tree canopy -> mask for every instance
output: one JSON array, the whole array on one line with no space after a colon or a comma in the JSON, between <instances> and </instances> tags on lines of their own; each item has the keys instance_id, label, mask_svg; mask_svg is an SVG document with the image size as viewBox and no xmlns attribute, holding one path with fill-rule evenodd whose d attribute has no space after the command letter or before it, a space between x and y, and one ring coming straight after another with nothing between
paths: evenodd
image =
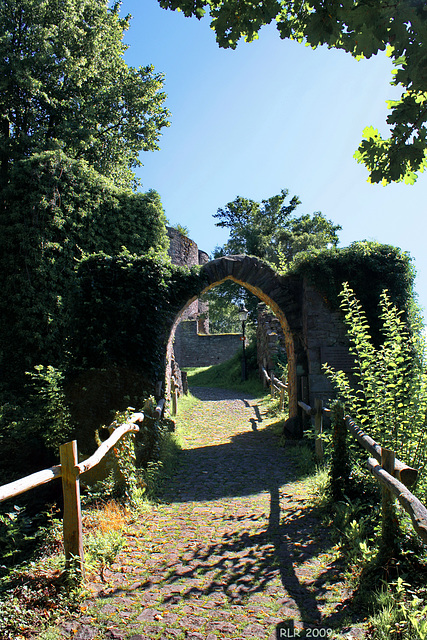
<instances>
[{"instance_id":1,"label":"tree canopy","mask_svg":"<svg viewBox=\"0 0 427 640\"><path fill-rule=\"evenodd\" d=\"M237 197L223 208L219 208L213 217L217 219L216 226L230 229L230 239L221 247L216 247L214 254L215 258L225 255L240 254L253 255L273 264L277 268L284 269L297 255L303 252L336 247L339 241L337 232L341 230L340 226L327 219L319 211L311 215L305 214L297 218L293 213L301 203L297 196L290 197L288 189L283 189L281 193L259 202L241 197ZM228 282L210 291L206 296L209 303L211 328L215 331L236 330L239 324L236 308L244 301L250 312L250 317L255 321L258 298L244 291L234 282Z\"/></svg>"},{"instance_id":2,"label":"tree canopy","mask_svg":"<svg viewBox=\"0 0 427 640\"><path fill-rule=\"evenodd\" d=\"M85 160L100 173L111 178L119 185L132 186L134 177L132 168L140 164L138 156L141 150L156 150L161 128L168 125L168 113L164 106L165 95L162 91L163 76L154 72L153 66L134 68L127 66L123 57L126 47L123 42L123 35L129 24L129 17L119 18L119 2L109 9L107 0L0 0L0 167L4 185L12 163L35 153L60 149L72 158Z\"/></svg>"},{"instance_id":3,"label":"tree canopy","mask_svg":"<svg viewBox=\"0 0 427 640\"><path fill-rule=\"evenodd\" d=\"M427 165L427 6L424 0L269 0L254 2L250 0L158 0L162 8L179 9L187 16L195 15L200 20L209 9L211 20L211 26L215 31L218 43L221 47L234 49L242 37L249 42L257 38L261 27L275 20L280 37L307 43L313 48L324 45L346 51L357 59L370 57L385 50L394 63L392 84L402 87L401 99L388 102L391 112L387 118L390 129L390 137L383 137L373 126L367 126L363 132L364 137L354 157L368 168L370 182L386 184L397 180L412 184Z\"/></svg>"},{"instance_id":4,"label":"tree canopy","mask_svg":"<svg viewBox=\"0 0 427 640\"><path fill-rule=\"evenodd\" d=\"M312 215L306 214L298 218L292 215L300 203L298 196L293 196L286 202L289 194L288 190L283 189L281 193L260 202L240 197L229 203L224 208L220 208L213 217L219 220L216 226L230 229L230 238L224 246L216 249L215 256L231 254L242 254L253 255L272 263L277 267L290 262L298 252L337 246L339 239L337 233L342 228L328 220L318 211Z\"/></svg>"}]
</instances>

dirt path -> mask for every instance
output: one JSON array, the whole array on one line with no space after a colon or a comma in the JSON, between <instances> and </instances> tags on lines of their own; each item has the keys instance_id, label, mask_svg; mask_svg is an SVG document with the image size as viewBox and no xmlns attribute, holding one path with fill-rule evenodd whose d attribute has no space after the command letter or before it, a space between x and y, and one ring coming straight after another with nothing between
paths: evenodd
<instances>
[{"instance_id":1,"label":"dirt path","mask_svg":"<svg viewBox=\"0 0 427 640\"><path fill-rule=\"evenodd\" d=\"M177 470L165 488L162 503L152 507L128 537L126 546L111 571L105 571L108 585L92 584L99 593L94 601L88 602L86 612L77 619L64 622L61 627L61 636L84 640L161 640L274 639L278 637L298 637L299 630L306 629L299 637L363 638L361 630L351 623L349 596L342 583L342 568L336 559L330 538L307 501L308 484L299 478L286 450L277 446L277 436L263 426L263 418L255 401L235 392L198 388L191 391L199 399L192 411L192 425L186 434ZM296 631L276 636L278 625L291 619Z\"/></svg>"}]
</instances>

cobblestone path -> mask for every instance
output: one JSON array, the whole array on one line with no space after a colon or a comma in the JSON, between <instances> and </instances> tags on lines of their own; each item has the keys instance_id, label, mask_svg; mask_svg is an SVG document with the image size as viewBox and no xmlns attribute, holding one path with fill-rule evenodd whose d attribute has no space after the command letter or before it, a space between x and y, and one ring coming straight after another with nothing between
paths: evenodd
<instances>
[{"instance_id":1,"label":"cobblestone path","mask_svg":"<svg viewBox=\"0 0 427 640\"><path fill-rule=\"evenodd\" d=\"M233 640L272 639L277 637L346 638L364 638L361 628L351 622L351 603L342 581L342 570L328 534L307 501L307 483L300 479L286 449L278 447L277 436L263 426L263 417L255 401L235 392L198 388L191 391L199 399L192 409L192 427L186 434L177 469L165 488L162 502L148 510L127 537L127 544L114 565L105 572L107 584L98 583L91 585L98 593L78 619L64 622L61 627L63 637L78 640L216 640L220 638ZM296 631L279 636L280 623L292 620Z\"/></svg>"}]
</instances>

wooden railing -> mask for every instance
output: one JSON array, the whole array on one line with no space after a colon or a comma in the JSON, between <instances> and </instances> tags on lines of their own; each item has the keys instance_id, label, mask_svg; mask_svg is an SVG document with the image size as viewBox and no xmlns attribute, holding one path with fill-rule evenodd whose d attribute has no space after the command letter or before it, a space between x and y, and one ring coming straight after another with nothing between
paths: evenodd
<instances>
[{"instance_id":1,"label":"wooden railing","mask_svg":"<svg viewBox=\"0 0 427 640\"><path fill-rule=\"evenodd\" d=\"M171 415L177 415L178 411L179 386L177 382L173 376L171 379Z\"/></svg>"},{"instance_id":2,"label":"wooden railing","mask_svg":"<svg viewBox=\"0 0 427 640\"><path fill-rule=\"evenodd\" d=\"M270 375L264 367L262 367L261 372L264 384L268 385L270 387L270 391L271 397L275 397L277 391L279 394L279 407L282 412L284 410L285 402L285 394L288 388L288 385L275 377L274 371L270 371Z\"/></svg>"},{"instance_id":3,"label":"wooden railing","mask_svg":"<svg viewBox=\"0 0 427 640\"><path fill-rule=\"evenodd\" d=\"M330 410L324 407L321 399L315 398L315 407L313 408L301 401L297 403L305 412L307 414L314 417L315 439L315 452L317 460L319 463L323 461L324 456L322 434L323 434L323 415L326 413L330 413Z\"/></svg>"},{"instance_id":4,"label":"wooden railing","mask_svg":"<svg viewBox=\"0 0 427 640\"><path fill-rule=\"evenodd\" d=\"M118 425L114 423L109 427L114 429L109 438L101 444L92 456L82 462L78 463L77 444L75 440L60 446L60 464L0 487L0 502L19 495L27 491L60 477L62 478L62 483L64 503L63 522L63 533L66 571L70 570L71 565L79 571L84 579L84 560L82 526L80 492L80 475L95 467L126 433L139 432L139 426L135 423L144 421L144 413L134 413L125 424ZM163 411L163 404L159 403L156 410Z\"/></svg>"},{"instance_id":5,"label":"wooden railing","mask_svg":"<svg viewBox=\"0 0 427 640\"><path fill-rule=\"evenodd\" d=\"M367 461L367 467L374 475L382 487L383 495L383 526L389 517L389 513L396 498L410 517L414 529L426 544L427 542L427 508L407 488L414 485L418 476L418 471L397 459L395 453L383 447L362 431L350 416L344 414L342 410L338 410L334 417L334 441L335 445L340 442L345 446L346 436L348 432L356 439L358 443L372 455ZM316 399L314 409L302 402L297 403L308 414L314 416L317 422L315 427L316 435L316 440L320 440L323 428L323 414L331 413L330 409L324 408L321 401ZM345 467L345 460L337 460L338 466ZM346 478L342 474L336 479L341 482L345 482Z\"/></svg>"}]
</instances>

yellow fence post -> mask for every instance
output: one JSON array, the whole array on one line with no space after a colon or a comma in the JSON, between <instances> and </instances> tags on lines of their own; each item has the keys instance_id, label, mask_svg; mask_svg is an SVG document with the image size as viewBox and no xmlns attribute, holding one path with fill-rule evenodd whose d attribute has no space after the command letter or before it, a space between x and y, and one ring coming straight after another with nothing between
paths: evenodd
<instances>
[{"instance_id":1,"label":"yellow fence post","mask_svg":"<svg viewBox=\"0 0 427 640\"><path fill-rule=\"evenodd\" d=\"M77 448L77 441L72 441L60 446L60 458L62 474L62 482L64 503L63 528L64 545L66 565L66 571L69 571L71 567L75 567L80 573L83 580L84 578L84 560L82 526L80 494L79 471L75 469L78 463Z\"/></svg>"}]
</instances>

